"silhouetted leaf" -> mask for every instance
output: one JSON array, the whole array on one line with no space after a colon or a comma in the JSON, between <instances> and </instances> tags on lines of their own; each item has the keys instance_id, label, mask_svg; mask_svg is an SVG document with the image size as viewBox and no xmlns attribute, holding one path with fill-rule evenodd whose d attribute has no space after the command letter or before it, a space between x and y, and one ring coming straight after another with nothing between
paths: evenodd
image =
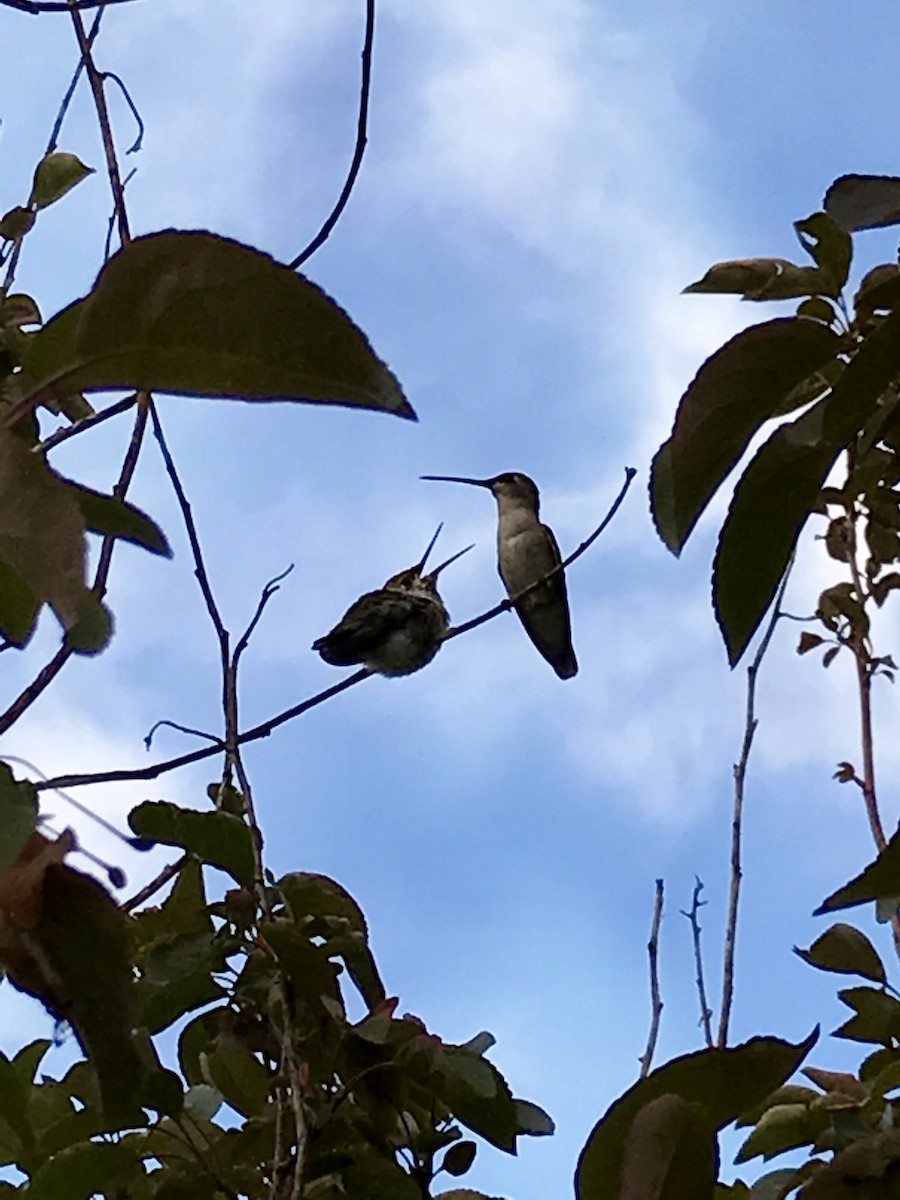
<instances>
[{"instance_id":1,"label":"silhouetted leaf","mask_svg":"<svg viewBox=\"0 0 900 1200\"><path fill-rule=\"evenodd\" d=\"M827 1128L831 1122L830 1114L825 1110L811 1107L803 1103L775 1105L766 1111L739 1150L735 1162L748 1162L755 1157L762 1156L766 1161L788 1150L812 1144L820 1132Z\"/></svg>"},{"instance_id":2,"label":"silhouetted leaf","mask_svg":"<svg viewBox=\"0 0 900 1200\"><path fill-rule=\"evenodd\" d=\"M880 1044L890 1048L900 1036L900 1001L881 990L867 987L856 987L839 991L838 996L849 1007L854 1010L854 1016L832 1034L833 1036L866 1043Z\"/></svg>"},{"instance_id":3,"label":"silhouetted leaf","mask_svg":"<svg viewBox=\"0 0 900 1200\"><path fill-rule=\"evenodd\" d=\"M801 530L839 453L861 428L883 392L900 368L900 311L885 319L842 373L831 393L794 421L779 428L758 451L739 482L719 540L714 568L714 605L732 666L739 660L774 597Z\"/></svg>"},{"instance_id":4,"label":"silhouetted leaf","mask_svg":"<svg viewBox=\"0 0 900 1200\"><path fill-rule=\"evenodd\" d=\"M815 912L816 916L880 899L892 899L900 895L900 830L892 836L884 850L856 877L830 895Z\"/></svg>"},{"instance_id":5,"label":"silhouetted leaf","mask_svg":"<svg viewBox=\"0 0 900 1200\"><path fill-rule=\"evenodd\" d=\"M840 177L831 184L824 197L824 208L833 219L849 232L882 227L900 223L900 177L849 174Z\"/></svg>"},{"instance_id":6,"label":"silhouetted leaf","mask_svg":"<svg viewBox=\"0 0 900 1200\"><path fill-rule=\"evenodd\" d=\"M595 1127L581 1153L576 1174L576 1194L579 1200L606 1200L617 1193L627 1132L638 1111L657 1097L672 1093L689 1103L698 1103L706 1106L713 1129L721 1129L747 1109L760 1102L796 1070L819 1036L817 1030L804 1042L796 1045L773 1038L756 1038L731 1049L707 1049L670 1061L637 1083L615 1102Z\"/></svg>"},{"instance_id":7,"label":"silhouetted leaf","mask_svg":"<svg viewBox=\"0 0 900 1200\"><path fill-rule=\"evenodd\" d=\"M660 537L674 553L679 553L710 499L746 450L750 440L764 422L781 410L787 396L803 381L835 355L840 344L838 337L820 323L804 318L781 318L749 328L736 335L705 362L679 403L673 433L654 458L650 486L652 512Z\"/></svg>"},{"instance_id":8,"label":"silhouetted leaf","mask_svg":"<svg viewBox=\"0 0 900 1200\"><path fill-rule=\"evenodd\" d=\"M22 396L34 396L47 387L65 391L143 389L187 395L263 400L295 400L365 407L416 419L392 372L377 358L363 333L339 306L312 282L251 247L205 232L167 231L137 238L107 261L90 293L53 318L32 339L20 381Z\"/></svg>"},{"instance_id":9,"label":"silhouetted leaf","mask_svg":"<svg viewBox=\"0 0 900 1200\"><path fill-rule=\"evenodd\" d=\"M442 1164L442 1169L452 1176L457 1177L461 1176L469 1170L475 1158L477 1150L476 1143L469 1140L462 1140L451 1145L446 1151Z\"/></svg>"},{"instance_id":10,"label":"silhouetted leaf","mask_svg":"<svg viewBox=\"0 0 900 1200\"><path fill-rule=\"evenodd\" d=\"M120 538L140 546L155 554L170 558L172 553L164 533L149 517L133 505L115 496L105 494L67 480L67 484L81 512L86 528L93 533Z\"/></svg>"},{"instance_id":11,"label":"silhouetted leaf","mask_svg":"<svg viewBox=\"0 0 900 1200\"><path fill-rule=\"evenodd\" d=\"M42 1166L29 1181L28 1192L30 1200L84 1200L102 1191L109 1180L136 1164L137 1155L134 1147L123 1143L85 1142L62 1150Z\"/></svg>"},{"instance_id":12,"label":"silhouetted leaf","mask_svg":"<svg viewBox=\"0 0 900 1200\"><path fill-rule=\"evenodd\" d=\"M177 846L196 854L198 858L227 872L241 884L251 885L254 877L254 864L250 831L246 824L236 816L223 812L203 812L182 808L172 803L147 801L137 806L129 815L129 824L135 834L161 844Z\"/></svg>"},{"instance_id":13,"label":"silhouetted leaf","mask_svg":"<svg viewBox=\"0 0 900 1200\"><path fill-rule=\"evenodd\" d=\"M0 762L0 873L15 862L24 846L36 828L38 809L37 795L33 784L26 780L16 780L10 767L4 762Z\"/></svg>"},{"instance_id":14,"label":"silhouetted leaf","mask_svg":"<svg viewBox=\"0 0 900 1200\"><path fill-rule=\"evenodd\" d=\"M795 953L809 964L820 969L837 973L855 974L872 980L882 985L886 983L886 973L880 958L870 940L858 929L843 923L837 923L823 933L807 951L794 947Z\"/></svg>"},{"instance_id":15,"label":"silhouetted leaf","mask_svg":"<svg viewBox=\"0 0 900 1200\"><path fill-rule=\"evenodd\" d=\"M803 1189L802 1200L894 1200L900 1186L900 1130L889 1129L857 1140L837 1154L833 1160L820 1168Z\"/></svg>"},{"instance_id":16,"label":"silhouetted leaf","mask_svg":"<svg viewBox=\"0 0 900 1200\"><path fill-rule=\"evenodd\" d=\"M650 1101L637 1112L629 1126L625 1138L618 1196L623 1200L713 1200L718 1170L718 1149L714 1130L703 1104L688 1102L676 1094L665 1094Z\"/></svg>"},{"instance_id":17,"label":"silhouetted leaf","mask_svg":"<svg viewBox=\"0 0 900 1200\"><path fill-rule=\"evenodd\" d=\"M801 243L814 260L822 273L831 282L827 294L835 298L839 296L847 279L852 259L852 242L847 232L827 212L816 212L806 219L794 222L794 228Z\"/></svg>"}]
</instances>

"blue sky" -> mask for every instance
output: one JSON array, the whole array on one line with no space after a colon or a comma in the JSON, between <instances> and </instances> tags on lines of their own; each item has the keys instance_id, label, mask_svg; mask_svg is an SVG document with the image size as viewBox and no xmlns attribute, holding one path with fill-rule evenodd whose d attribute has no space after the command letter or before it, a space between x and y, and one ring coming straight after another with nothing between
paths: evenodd
<instances>
[{"instance_id":1,"label":"blue sky","mask_svg":"<svg viewBox=\"0 0 900 1200\"><path fill-rule=\"evenodd\" d=\"M705 357L741 326L775 314L722 298L678 295L716 259L799 254L790 223L816 210L831 179L847 171L897 172L881 115L893 100L900 13L881 3L847 21L846 5L801 6L643 3L617 7L587 0L449 0L439 5L383 0L377 26L369 146L357 188L337 231L306 268L354 317L402 380L420 423L346 411L163 398L159 404L230 628L242 629L266 580L295 563L245 658L242 706L247 724L262 720L341 677L308 649L354 599L418 557L439 520L445 556L473 540L478 547L447 572L441 590L455 619L467 619L502 596L494 565L494 504L485 493L418 482L419 474L530 473L565 552L599 523L630 464L641 472L615 525L570 573L578 678L560 683L508 616L449 644L427 670L405 680L370 680L247 751L273 870L314 869L335 875L363 904L388 990L449 1041L489 1028L499 1040L492 1056L516 1092L547 1107L559 1133L524 1145L517 1162L486 1149L470 1184L521 1200L568 1195L577 1152L598 1115L634 1080L649 1021L645 945L656 876L668 885L662 942L663 1057L699 1047L689 932L683 916L696 873L704 880L709 987L716 998L727 880L732 767L742 737L744 672L729 673L707 598L712 545L725 500L717 501L678 563L655 538L645 506L648 460L670 428L677 399ZM133 231L208 227L290 260L315 232L339 191L353 146L364 5L138 0L107 13L96 59L125 80L147 126L127 195ZM809 912L872 856L856 792L830 781L836 761L857 756L850 669L840 659L828 673L793 654L796 628L780 627L759 690L761 724L749 780L744 894L733 1037L763 1032L800 1040L817 1020L832 1029L844 1018L832 985L790 954L825 928ZM0 746L53 773L145 764L142 736L160 717L218 730L216 646L195 586L178 514L153 445L147 443L131 498L162 522L177 552L170 564L122 547L111 580L118 635L102 658L74 663ZM77 55L67 19L0 10L0 40L12 49L0 75L2 205L22 202ZM49 315L89 288L101 259L109 202L87 92L80 92L60 141L99 171L40 219L24 250L17 281ZM148 784L81 790L79 798L116 820L145 797L201 805L212 772L202 768ZM57 469L100 487L112 484L129 428L118 420L59 449ZM886 683L877 696L885 825L898 818L889 793L900 777L895 698ZM0 989L0 1045L8 1049L50 1028L33 1003ZM3 655L3 698L14 696L52 651L59 635L51 617L25 655ZM788 606L807 613L833 574L807 536ZM135 884L154 870L90 828L85 840L126 865ZM897 234L864 235L861 261L891 260ZM817 1065L848 1067L855 1061L835 1042L816 1051ZM112 93L119 145L131 142L131 117ZM887 613L877 648L897 652L896 621ZM191 748L176 733L160 732L160 756Z\"/></svg>"}]
</instances>

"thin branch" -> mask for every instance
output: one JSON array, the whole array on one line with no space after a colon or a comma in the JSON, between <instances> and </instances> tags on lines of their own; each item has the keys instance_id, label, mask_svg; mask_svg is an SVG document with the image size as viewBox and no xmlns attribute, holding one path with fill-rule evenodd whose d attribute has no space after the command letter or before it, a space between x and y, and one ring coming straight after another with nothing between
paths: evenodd
<instances>
[{"instance_id":1,"label":"thin branch","mask_svg":"<svg viewBox=\"0 0 900 1200\"><path fill-rule=\"evenodd\" d=\"M375 0L366 0L366 23L362 56L362 69L356 143L350 167L341 193L332 211L314 238L289 264L292 268L297 269L311 257L327 240L347 205L361 167L367 141L367 125L373 48L375 13Z\"/></svg>"},{"instance_id":2,"label":"thin branch","mask_svg":"<svg viewBox=\"0 0 900 1200\"><path fill-rule=\"evenodd\" d=\"M70 106L79 80L85 67L85 56L82 52L69 85L60 105L48 142L45 154L50 154L56 149L63 122ZM102 6L95 16L90 30L87 36L87 44L89 50L92 46L97 36L104 11Z\"/></svg>"},{"instance_id":3,"label":"thin branch","mask_svg":"<svg viewBox=\"0 0 900 1200\"><path fill-rule=\"evenodd\" d=\"M194 751L144 768L107 771L86 775L73 775L61 776L50 782L56 786L73 787L99 783L154 779L163 774L211 757L227 748L224 741L219 744ZM478 626L510 609L525 596L572 563L586 551L607 527L624 500L625 495L636 473L633 468L626 468L625 483L605 518L594 532L566 559L528 587L472 620L450 630L445 636L445 641ZM346 690L371 677L372 672L363 668L337 683L239 735L235 740L235 746L242 746L270 735L274 730Z\"/></svg>"},{"instance_id":4,"label":"thin branch","mask_svg":"<svg viewBox=\"0 0 900 1200\"><path fill-rule=\"evenodd\" d=\"M124 193L106 100L103 79L94 62L91 48L79 11L71 11L71 18L84 63L93 96L105 154L108 174L116 212L120 241L123 246L131 241L124 199ZM63 5L72 9L73 5Z\"/></svg>"},{"instance_id":5,"label":"thin branch","mask_svg":"<svg viewBox=\"0 0 900 1200\"><path fill-rule=\"evenodd\" d=\"M136 393L130 395L102 410L57 430L43 441L32 447L32 453L45 453L61 444L134 407L138 397Z\"/></svg>"},{"instance_id":6,"label":"thin branch","mask_svg":"<svg viewBox=\"0 0 900 1200\"><path fill-rule=\"evenodd\" d=\"M131 897L120 905L125 912L132 911L144 903L154 895L170 880L177 876L190 858L190 854L185 854L173 863L168 864L160 871L158 875Z\"/></svg>"},{"instance_id":7,"label":"thin branch","mask_svg":"<svg viewBox=\"0 0 900 1200\"><path fill-rule=\"evenodd\" d=\"M218 737L201 730L166 719L162 719L155 722L143 740L148 751L151 747L156 731L162 727L167 727L190 736L196 737L214 744L218 747L221 743Z\"/></svg>"},{"instance_id":8,"label":"thin branch","mask_svg":"<svg viewBox=\"0 0 900 1200\"><path fill-rule=\"evenodd\" d=\"M250 638L263 614L269 600L280 588L280 584L295 568L292 562L285 570L264 585L257 608L246 629L236 645L232 661L233 668L236 672L241 656L247 647Z\"/></svg>"},{"instance_id":9,"label":"thin branch","mask_svg":"<svg viewBox=\"0 0 900 1200\"><path fill-rule=\"evenodd\" d=\"M623 486L604 519L585 541L578 546L576 550L550 571L519 592L513 597L509 597L476 618L453 627L446 632L442 640L447 641L483 624L504 612L509 611L523 598L540 587L547 581L563 571L583 554L605 530L611 522L624 500L636 472L635 468L627 467Z\"/></svg>"},{"instance_id":10,"label":"thin branch","mask_svg":"<svg viewBox=\"0 0 900 1200\"><path fill-rule=\"evenodd\" d=\"M737 925L742 874L742 822L746 775L753 742L758 723L755 712L755 698L758 675L778 622L782 616L782 605L794 563L792 556L780 584L770 617L753 659L747 669L746 710L744 733L740 757L733 769L734 788L733 797L729 899L723 953L723 973L720 1017L716 1044L721 1048L726 1047L734 990L734 971Z\"/></svg>"},{"instance_id":11,"label":"thin branch","mask_svg":"<svg viewBox=\"0 0 900 1200\"><path fill-rule=\"evenodd\" d=\"M118 87L134 118L137 128L137 134L135 140L125 151L126 155L138 152L141 148L145 131L144 122L125 84L119 75L110 71L104 71L101 76L102 80L112 80Z\"/></svg>"},{"instance_id":12,"label":"thin branch","mask_svg":"<svg viewBox=\"0 0 900 1200\"><path fill-rule=\"evenodd\" d=\"M655 883L655 896L650 936L647 946L649 965L651 1000L651 1021L646 1049L640 1060L641 1065L640 1078L646 1077L649 1073L658 1038L663 1005L660 992L658 962L658 952L660 928L663 911L664 889L664 879L657 879Z\"/></svg>"},{"instance_id":13,"label":"thin branch","mask_svg":"<svg viewBox=\"0 0 900 1200\"><path fill-rule=\"evenodd\" d=\"M131 2L131 0L0 0L0 5L35 15L52 12L64 12L75 10L103 9L114 4Z\"/></svg>"},{"instance_id":14,"label":"thin branch","mask_svg":"<svg viewBox=\"0 0 900 1200\"><path fill-rule=\"evenodd\" d=\"M193 556L196 577L210 617L220 641L228 636L214 596L205 566L191 507L183 488L173 459L168 447L155 403L150 402L150 415L154 436L159 446L165 467L177 499Z\"/></svg>"},{"instance_id":15,"label":"thin branch","mask_svg":"<svg viewBox=\"0 0 900 1200\"><path fill-rule=\"evenodd\" d=\"M713 1045L711 1024L712 1012L709 1007L705 983L701 944L701 927L699 921L699 910L707 903L699 899L704 886L699 877L695 877L691 909L687 911L681 910L683 915L689 920L691 926L695 965L695 977L701 1014L700 1023L703 1029L705 1045L710 1049Z\"/></svg>"}]
</instances>

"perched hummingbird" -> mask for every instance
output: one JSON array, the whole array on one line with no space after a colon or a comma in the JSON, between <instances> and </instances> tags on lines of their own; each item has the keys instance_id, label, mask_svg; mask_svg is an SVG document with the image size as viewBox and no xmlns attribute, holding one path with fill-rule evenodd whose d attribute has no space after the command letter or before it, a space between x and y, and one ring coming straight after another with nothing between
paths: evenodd
<instances>
[{"instance_id":1,"label":"perched hummingbird","mask_svg":"<svg viewBox=\"0 0 900 1200\"><path fill-rule=\"evenodd\" d=\"M428 574L423 574L424 566L441 530L440 524L420 561L415 565L391 577L380 590L366 593L351 606L337 625L326 635L317 639L312 646L328 664L337 666L364 665L371 671L390 676L399 676L413 673L428 664L437 654L450 619L437 590L437 578L442 570L471 549L471 545L454 555Z\"/></svg>"},{"instance_id":2,"label":"perched hummingbird","mask_svg":"<svg viewBox=\"0 0 900 1200\"><path fill-rule=\"evenodd\" d=\"M551 528L539 522L539 492L533 481L522 473L512 472L485 479L436 476L422 476L427 480L449 481L479 486L490 489L498 503L498 570L510 597L515 596L562 562L558 546ZM561 571L514 605L526 632L537 649L563 680L577 674L577 663L572 644L570 620L564 575Z\"/></svg>"}]
</instances>

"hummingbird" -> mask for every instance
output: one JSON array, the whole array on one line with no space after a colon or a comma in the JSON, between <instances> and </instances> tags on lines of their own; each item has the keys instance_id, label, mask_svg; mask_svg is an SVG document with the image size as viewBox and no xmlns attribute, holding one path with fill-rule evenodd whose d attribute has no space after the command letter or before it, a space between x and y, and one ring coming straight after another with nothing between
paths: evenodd
<instances>
[{"instance_id":1,"label":"hummingbird","mask_svg":"<svg viewBox=\"0 0 900 1200\"><path fill-rule=\"evenodd\" d=\"M508 472L486 479L427 475L423 479L462 483L487 488L493 493L498 505L498 570L509 596L514 597L561 563L561 556L553 531L539 520L539 492L533 480L521 472ZM516 602L515 607L526 632L537 649L563 680L573 677L578 669L572 643L570 619L564 573L561 571Z\"/></svg>"},{"instance_id":2,"label":"hummingbird","mask_svg":"<svg viewBox=\"0 0 900 1200\"><path fill-rule=\"evenodd\" d=\"M455 554L428 574L423 574L426 561L442 529L440 524L418 564L391 577L380 590L367 593L354 602L331 632L313 642L313 647L329 665L342 666L361 664L371 671L390 676L409 675L427 665L436 655L451 620L437 590L437 579L440 572L471 549L471 545Z\"/></svg>"}]
</instances>

